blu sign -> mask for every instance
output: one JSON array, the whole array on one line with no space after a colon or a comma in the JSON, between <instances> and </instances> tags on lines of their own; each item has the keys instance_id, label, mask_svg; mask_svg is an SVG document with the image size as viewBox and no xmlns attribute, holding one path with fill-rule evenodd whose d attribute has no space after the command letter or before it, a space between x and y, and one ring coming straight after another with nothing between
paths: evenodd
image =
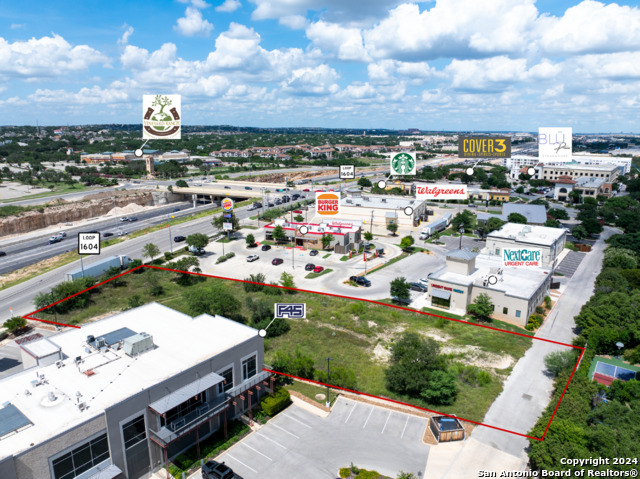
<instances>
[{"instance_id":1,"label":"blu sign","mask_svg":"<svg viewBox=\"0 0 640 479\"><path fill-rule=\"evenodd\" d=\"M572 127L540 127L538 137L538 148L539 152L538 157L541 162L567 162L572 161Z\"/></svg>"},{"instance_id":2,"label":"blu sign","mask_svg":"<svg viewBox=\"0 0 640 479\"><path fill-rule=\"evenodd\" d=\"M274 303L275 311L275 318L306 319L306 303Z\"/></svg>"},{"instance_id":3,"label":"blu sign","mask_svg":"<svg viewBox=\"0 0 640 479\"><path fill-rule=\"evenodd\" d=\"M513 249L505 248L503 251L503 267L542 267L542 252L538 249L527 249L529 248Z\"/></svg>"}]
</instances>

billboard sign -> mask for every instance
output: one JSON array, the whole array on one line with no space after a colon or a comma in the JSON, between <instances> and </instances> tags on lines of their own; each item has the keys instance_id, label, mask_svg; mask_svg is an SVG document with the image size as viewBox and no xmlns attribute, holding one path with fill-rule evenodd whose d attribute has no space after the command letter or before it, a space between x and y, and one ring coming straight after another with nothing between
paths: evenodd
<instances>
[{"instance_id":1,"label":"billboard sign","mask_svg":"<svg viewBox=\"0 0 640 479\"><path fill-rule=\"evenodd\" d=\"M458 141L459 150L458 154L459 158L511 158L511 137L489 136L459 136Z\"/></svg>"},{"instance_id":2,"label":"billboard sign","mask_svg":"<svg viewBox=\"0 0 640 479\"><path fill-rule=\"evenodd\" d=\"M234 203L232 199L228 198L224 198L221 202L221 206L224 211L232 211L234 206Z\"/></svg>"},{"instance_id":3,"label":"billboard sign","mask_svg":"<svg viewBox=\"0 0 640 479\"><path fill-rule=\"evenodd\" d=\"M503 267L542 267L542 252L540 249L520 248L515 249L511 248L503 248Z\"/></svg>"},{"instance_id":4,"label":"billboard sign","mask_svg":"<svg viewBox=\"0 0 640 479\"><path fill-rule=\"evenodd\" d=\"M325 216L330 216L339 215L340 209L340 193L330 192L315 192L316 200L316 210L317 214Z\"/></svg>"},{"instance_id":5,"label":"billboard sign","mask_svg":"<svg viewBox=\"0 0 640 479\"><path fill-rule=\"evenodd\" d=\"M181 95L159 95L143 95L143 139L181 139Z\"/></svg>"},{"instance_id":6,"label":"billboard sign","mask_svg":"<svg viewBox=\"0 0 640 479\"><path fill-rule=\"evenodd\" d=\"M568 162L572 161L572 127L540 127L538 135L538 157L541 162Z\"/></svg>"},{"instance_id":7,"label":"billboard sign","mask_svg":"<svg viewBox=\"0 0 640 479\"><path fill-rule=\"evenodd\" d=\"M468 198L467 188L467 184L428 184L423 186L419 185L416 186L416 198L426 200L464 200Z\"/></svg>"},{"instance_id":8,"label":"billboard sign","mask_svg":"<svg viewBox=\"0 0 640 479\"><path fill-rule=\"evenodd\" d=\"M396 154L391 157L390 163L390 167L391 175L416 175L416 157L415 153L407 152L402 152Z\"/></svg>"}]
</instances>

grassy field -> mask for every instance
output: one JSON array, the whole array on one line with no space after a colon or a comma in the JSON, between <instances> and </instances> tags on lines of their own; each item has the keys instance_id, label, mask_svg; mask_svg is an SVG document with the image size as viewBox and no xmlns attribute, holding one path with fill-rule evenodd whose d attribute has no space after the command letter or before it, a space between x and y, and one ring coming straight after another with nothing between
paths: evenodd
<instances>
[{"instance_id":1,"label":"grassy field","mask_svg":"<svg viewBox=\"0 0 640 479\"><path fill-rule=\"evenodd\" d=\"M502 389L502 384L510 372L511 368L530 346L532 339L459 323L414 312L410 312L370 303L309 293L298 293L294 295L269 295L264 292L246 293L240 283L208 278L189 286L181 286L175 283L176 273L157 270L146 270L142 273L125 275L123 286L113 287L108 284L100 286L92 297L91 303L87 308L58 316L58 322L79 324L97 316L126 309L130 304L142 304L155 301L182 312L193 314L184 295L191 288L205 287L212 283L222 283L242 304L238 319L251 318L254 308L250 299L272 303L284 301L304 302L307 306L307 320L289 320L291 328L289 332L281 336L265 340L265 362L271 365L276 351L292 353L298 348L304 354L313 358L316 369L323 370L326 366L326 356L334 357L333 365L353 369L357 378L357 389L370 394L388 397L444 412L453 413L465 418L481 421L487 409ZM437 340L450 361L475 365L491 374L492 380L488 385L476 387L461 383L459 397L453 405L445 407L431 405L420 399L411 398L391 392L386 388L384 372L393 340L403 331L414 331ZM153 275L158 279L164 290L158 297L150 295L150 280ZM54 319L52 314L38 313L42 319ZM134 295L138 296L137 303L131 303ZM437 311L442 317L448 314Z\"/></svg>"},{"instance_id":2,"label":"grassy field","mask_svg":"<svg viewBox=\"0 0 640 479\"><path fill-rule=\"evenodd\" d=\"M327 393L327 388L322 386L316 385L294 380L292 384L286 386L286 390L287 389L298 392L306 397L322 404L325 404L325 400L318 400L316 397L317 394L324 394L326 399ZM329 397L332 405L337 398L336 390L329 390Z\"/></svg>"},{"instance_id":3,"label":"grassy field","mask_svg":"<svg viewBox=\"0 0 640 479\"><path fill-rule=\"evenodd\" d=\"M0 199L0 203L4 203L24 200L29 199L47 198L48 197L63 194L87 191L99 191L103 189L100 187L86 187L81 183L76 183L73 186L65 184L56 184L54 190L35 194L28 194L18 197L4 199ZM46 187L43 183L42 185L36 185L40 188Z\"/></svg>"}]
</instances>

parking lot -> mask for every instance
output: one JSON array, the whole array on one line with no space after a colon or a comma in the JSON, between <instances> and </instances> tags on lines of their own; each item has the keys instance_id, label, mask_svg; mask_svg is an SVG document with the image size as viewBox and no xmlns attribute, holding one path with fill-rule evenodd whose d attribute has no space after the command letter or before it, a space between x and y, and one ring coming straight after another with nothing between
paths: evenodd
<instances>
[{"instance_id":1,"label":"parking lot","mask_svg":"<svg viewBox=\"0 0 640 479\"><path fill-rule=\"evenodd\" d=\"M339 397L328 417L321 418L294 405L282 412L258 431L252 434L217 459L223 461L244 479L299 477L324 479L337 477L340 467L347 467L352 463L362 468L376 470L382 474L396 477L399 471L412 472L417 475L425 470L430 447L421 442L428 421L426 419Z\"/></svg>"}]
</instances>

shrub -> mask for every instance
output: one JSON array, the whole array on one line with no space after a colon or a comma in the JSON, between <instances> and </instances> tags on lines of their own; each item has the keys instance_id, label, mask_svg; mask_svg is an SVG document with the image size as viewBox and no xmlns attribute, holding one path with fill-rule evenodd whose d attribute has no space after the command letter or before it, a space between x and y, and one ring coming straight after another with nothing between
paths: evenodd
<instances>
[{"instance_id":1,"label":"shrub","mask_svg":"<svg viewBox=\"0 0 640 479\"><path fill-rule=\"evenodd\" d=\"M525 327L527 330L532 331L539 328L540 327L542 323L544 318L540 315L539 314L535 314L530 316L527 324Z\"/></svg>"},{"instance_id":2,"label":"shrub","mask_svg":"<svg viewBox=\"0 0 640 479\"><path fill-rule=\"evenodd\" d=\"M19 316L17 316L9 319L10 320L5 321L3 325L9 332L13 332L19 330L27 326L27 320Z\"/></svg>"},{"instance_id":3,"label":"shrub","mask_svg":"<svg viewBox=\"0 0 640 479\"><path fill-rule=\"evenodd\" d=\"M357 381L355 373L353 370L339 366L331 368L329 377L327 377L327 372L320 370L316 372L317 380L320 382L333 385L339 387L353 390L357 390Z\"/></svg>"},{"instance_id":4,"label":"shrub","mask_svg":"<svg viewBox=\"0 0 640 479\"><path fill-rule=\"evenodd\" d=\"M172 259L172 255L171 252L164 252L164 256L166 260L170 260Z\"/></svg>"},{"instance_id":5,"label":"shrub","mask_svg":"<svg viewBox=\"0 0 640 479\"><path fill-rule=\"evenodd\" d=\"M562 351L556 351L549 354L544 358L545 366L548 372L552 374L555 377L565 370L570 370L574 366L576 361L575 356L572 350L566 350Z\"/></svg>"},{"instance_id":6,"label":"shrub","mask_svg":"<svg viewBox=\"0 0 640 479\"><path fill-rule=\"evenodd\" d=\"M260 405L263 411L268 415L272 417L276 414L281 411L290 404L291 400L289 391L284 388L276 388L273 394L265 397L261 400Z\"/></svg>"},{"instance_id":7,"label":"shrub","mask_svg":"<svg viewBox=\"0 0 640 479\"><path fill-rule=\"evenodd\" d=\"M136 294L136 295L131 296L128 300L128 304L129 308L136 308L143 305L144 304L140 296Z\"/></svg>"},{"instance_id":8,"label":"shrub","mask_svg":"<svg viewBox=\"0 0 640 479\"><path fill-rule=\"evenodd\" d=\"M547 295L544 299L545 307L550 310L552 307L552 302L551 297Z\"/></svg>"},{"instance_id":9,"label":"shrub","mask_svg":"<svg viewBox=\"0 0 640 479\"><path fill-rule=\"evenodd\" d=\"M271 295L278 296L282 295L284 290L282 289L278 283L272 281L272 282L269 283L270 287L267 287L263 290L266 294Z\"/></svg>"},{"instance_id":10,"label":"shrub","mask_svg":"<svg viewBox=\"0 0 640 479\"><path fill-rule=\"evenodd\" d=\"M545 310L542 306L537 306L536 309L536 313L539 314L544 314Z\"/></svg>"},{"instance_id":11,"label":"shrub","mask_svg":"<svg viewBox=\"0 0 640 479\"><path fill-rule=\"evenodd\" d=\"M129 269L133 269L137 267L142 265L142 260L140 259L134 259L130 261L129 265ZM133 273L135 274L139 274L144 272L146 268L140 268Z\"/></svg>"}]
</instances>

